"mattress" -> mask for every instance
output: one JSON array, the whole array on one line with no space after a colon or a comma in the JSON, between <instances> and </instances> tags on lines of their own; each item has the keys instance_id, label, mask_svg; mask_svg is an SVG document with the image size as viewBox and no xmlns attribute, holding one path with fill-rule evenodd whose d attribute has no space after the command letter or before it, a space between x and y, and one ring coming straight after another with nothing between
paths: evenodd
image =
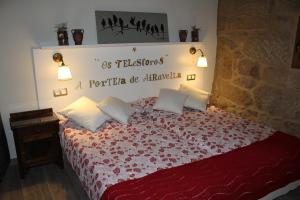
<instances>
[{"instance_id":1,"label":"mattress","mask_svg":"<svg viewBox=\"0 0 300 200\"><path fill-rule=\"evenodd\" d=\"M159 170L174 167L220 154L242 147L247 146L257 141L264 140L274 133L274 130L267 126L243 119L215 107L208 108L207 113L185 108L183 114L179 115L162 111L152 110L152 107L155 102L156 98L147 98L133 102L132 106L136 108L140 112L135 112L130 119L127 125L121 124L113 120L107 122L99 128L97 132L93 133L79 126L71 120L65 119L61 119L61 129L60 136L62 147L70 163L91 200L98 200L106 189L110 186L123 181L140 178Z\"/></svg>"}]
</instances>

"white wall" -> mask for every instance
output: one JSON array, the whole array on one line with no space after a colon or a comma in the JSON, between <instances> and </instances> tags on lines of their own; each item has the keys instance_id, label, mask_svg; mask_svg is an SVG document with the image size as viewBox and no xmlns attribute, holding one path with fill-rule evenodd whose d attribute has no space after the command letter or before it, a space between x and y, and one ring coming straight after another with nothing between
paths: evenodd
<instances>
[{"instance_id":1,"label":"white wall","mask_svg":"<svg viewBox=\"0 0 300 200\"><path fill-rule=\"evenodd\" d=\"M178 34L178 29L186 29L190 30L192 25L196 25L202 28L200 35L200 39L207 44L206 49L211 58L215 58L216 50L217 6L217 0L114 0L50 0L28 0L24 1L18 0L0 0L0 89L0 108L9 145L11 157L16 157L12 133L9 124L9 113L14 112L28 110L37 108L36 93L33 68L32 49L41 46L53 46L57 45L56 34L54 30L54 25L63 22L68 22L69 29L76 28L83 28L85 32L83 44L95 44L97 40L94 11L99 10L133 11L144 12L162 12L167 13L168 17L169 35L170 41L179 41ZM213 78L213 69L206 77ZM210 65L214 67L216 59L212 59ZM70 44L74 44L70 33L69 38Z\"/></svg>"}]
</instances>

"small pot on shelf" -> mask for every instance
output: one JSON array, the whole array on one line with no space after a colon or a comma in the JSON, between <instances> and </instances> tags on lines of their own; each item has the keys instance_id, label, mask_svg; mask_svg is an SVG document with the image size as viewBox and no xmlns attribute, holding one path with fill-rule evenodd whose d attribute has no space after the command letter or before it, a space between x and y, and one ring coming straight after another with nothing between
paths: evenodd
<instances>
[{"instance_id":1,"label":"small pot on shelf","mask_svg":"<svg viewBox=\"0 0 300 200\"><path fill-rule=\"evenodd\" d=\"M191 37L192 42L198 42L199 40L199 30L201 29L197 28L195 27L197 26L192 26Z\"/></svg>"},{"instance_id":2,"label":"small pot on shelf","mask_svg":"<svg viewBox=\"0 0 300 200\"><path fill-rule=\"evenodd\" d=\"M179 34L180 42L186 42L188 31L186 30L179 30Z\"/></svg>"},{"instance_id":3,"label":"small pot on shelf","mask_svg":"<svg viewBox=\"0 0 300 200\"><path fill-rule=\"evenodd\" d=\"M67 23L65 22L63 23L58 24L54 27L56 28L58 43L58 45L62 46L65 45L69 45L68 36L67 27Z\"/></svg>"},{"instance_id":4,"label":"small pot on shelf","mask_svg":"<svg viewBox=\"0 0 300 200\"><path fill-rule=\"evenodd\" d=\"M57 31L58 45L62 46L65 45L69 45L68 38L68 34L66 30L59 30Z\"/></svg>"},{"instance_id":5,"label":"small pot on shelf","mask_svg":"<svg viewBox=\"0 0 300 200\"><path fill-rule=\"evenodd\" d=\"M72 33L75 45L82 45L83 36L84 32L84 29L72 29L71 31Z\"/></svg>"}]
</instances>

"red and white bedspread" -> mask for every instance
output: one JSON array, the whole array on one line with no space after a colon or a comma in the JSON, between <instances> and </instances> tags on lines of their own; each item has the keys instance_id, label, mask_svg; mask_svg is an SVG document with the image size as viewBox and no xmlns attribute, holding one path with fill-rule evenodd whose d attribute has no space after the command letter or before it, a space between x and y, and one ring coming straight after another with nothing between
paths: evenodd
<instances>
[{"instance_id":1,"label":"red and white bedspread","mask_svg":"<svg viewBox=\"0 0 300 200\"><path fill-rule=\"evenodd\" d=\"M269 193L290 183L300 178L300 139L294 137L280 132L277 132L265 140L219 155L176 167L157 171L147 176L115 184L107 189L102 196L101 200L178 200L257 200Z\"/></svg>"},{"instance_id":2,"label":"red and white bedspread","mask_svg":"<svg viewBox=\"0 0 300 200\"><path fill-rule=\"evenodd\" d=\"M189 109L184 109L183 115L178 115L162 111L151 110L156 98L147 98L136 101L132 105L135 107L143 107L147 112L146 114L139 112L134 113L126 126L113 120L109 121L99 129L97 133L93 133L78 126L70 120L65 119L61 121L62 130L60 136L63 149L69 161L91 199L95 200L99 200L104 191L111 185L127 180L139 178L159 170L174 167L212 156L230 151L237 148L246 146L254 142L263 140L273 134L274 130L266 126L242 119L215 107L210 107L205 113Z\"/></svg>"}]
</instances>

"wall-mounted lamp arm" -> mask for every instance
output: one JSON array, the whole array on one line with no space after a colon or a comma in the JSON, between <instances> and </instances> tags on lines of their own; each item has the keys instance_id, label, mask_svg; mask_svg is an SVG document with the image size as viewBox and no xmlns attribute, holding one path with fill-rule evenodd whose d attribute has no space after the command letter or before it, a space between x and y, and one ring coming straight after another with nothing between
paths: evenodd
<instances>
[{"instance_id":1,"label":"wall-mounted lamp arm","mask_svg":"<svg viewBox=\"0 0 300 200\"><path fill-rule=\"evenodd\" d=\"M201 52L201 57L204 57L204 52L200 49L196 50Z\"/></svg>"},{"instance_id":2,"label":"wall-mounted lamp arm","mask_svg":"<svg viewBox=\"0 0 300 200\"><path fill-rule=\"evenodd\" d=\"M200 51L201 55L201 57L204 57L204 53L200 48L198 49L194 48L196 47L191 47L189 51L191 55L192 53L192 55L196 54L197 51Z\"/></svg>"},{"instance_id":3,"label":"wall-mounted lamp arm","mask_svg":"<svg viewBox=\"0 0 300 200\"><path fill-rule=\"evenodd\" d=\"M62 59L61 66L66 66L63 60Z\"/></svg>"}]
</instances>

